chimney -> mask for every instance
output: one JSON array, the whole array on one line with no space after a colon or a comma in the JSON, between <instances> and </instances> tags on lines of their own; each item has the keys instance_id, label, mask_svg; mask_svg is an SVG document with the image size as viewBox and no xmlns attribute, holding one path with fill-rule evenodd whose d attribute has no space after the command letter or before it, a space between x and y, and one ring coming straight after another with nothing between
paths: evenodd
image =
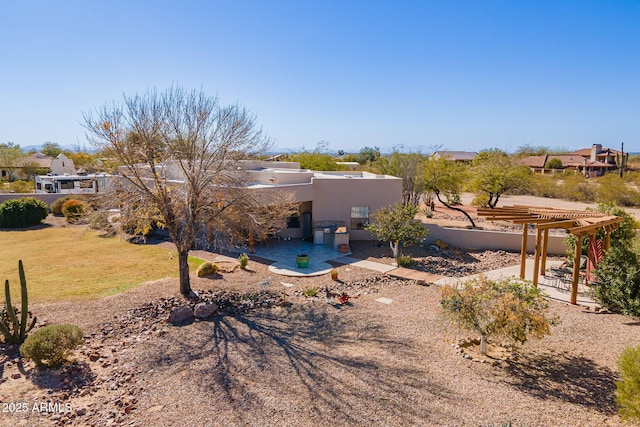
<instances>
[{"instance_id":1,"label":"chimney","mask_svg":"<svg viewBox=\"0 0 640 427\"><path fill-rule=\"evenodd\" d=\"M590 162L595 162L597 159L597 154L602 151L602 145L600 144L593 144L591 150Z\"/></svg>"}]
</instances>

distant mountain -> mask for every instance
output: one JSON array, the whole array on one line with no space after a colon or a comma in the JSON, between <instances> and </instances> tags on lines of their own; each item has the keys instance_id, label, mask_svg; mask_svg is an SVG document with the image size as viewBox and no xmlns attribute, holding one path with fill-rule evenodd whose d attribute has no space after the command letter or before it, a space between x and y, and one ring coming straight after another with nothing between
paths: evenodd
<instances>
[{"instance_id":1,"label":"distant mountain","mask_svg":"<svg viewBox=\"0 0 640 427\"><path fill-rule=\"evenodd\" d=\"M45 144L39 144L41 145L35 145L23 146L19 147L24 151L27 152L32 150L39 151L43 149L44 145ZM64 145L58 144L58 145L61 149L71 151L75 151L76 146L74 145ZM86 145L81 145L80 148L90 153L95 151L92 146Z\"/></svg>"}]
</instances>

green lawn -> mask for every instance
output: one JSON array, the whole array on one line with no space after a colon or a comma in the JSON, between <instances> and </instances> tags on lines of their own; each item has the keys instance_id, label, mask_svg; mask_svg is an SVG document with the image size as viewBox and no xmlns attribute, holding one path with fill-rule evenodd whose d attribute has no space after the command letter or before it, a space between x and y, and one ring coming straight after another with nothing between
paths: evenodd
<instances>
[{"instance_id":1,"label":"green lawn","mask_svg":"<svg viewBox=\"0 0 640 427\"><path fill-rule=\"evenodd\" d=\"M0 278L3 282L8 278L11 285L13 302L18 306L19 298L18 260L23 259L30 301L45 301L96 298L121 292L140 285L146 281L178 276L178 264L176 252L154 246L131 244L117 237L109 238L100 237L97 232L82 228L45 228L36 230L18 231L0 231ZM190 267L195 268L204 261L195 258L190 258ZM4 302L4 290L2 290L0 300Z\"/></svg>"}]
</instances>

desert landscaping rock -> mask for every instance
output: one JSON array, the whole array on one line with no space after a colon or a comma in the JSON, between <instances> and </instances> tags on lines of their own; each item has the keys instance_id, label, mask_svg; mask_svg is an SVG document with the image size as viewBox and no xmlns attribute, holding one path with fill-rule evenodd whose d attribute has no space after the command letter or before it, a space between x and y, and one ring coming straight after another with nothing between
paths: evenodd
<instances>
[{"instance_id":1,"label":"desert landscaping rock","mask_svg":"<svg viewBox=\"0 0 640 427\"><path fill-rule=\"evenodd\" d=\"M200 303L195 306L194 311L194 316L199 319L205 319L209 318L213 316L218 313L218 308L216 304L208 303Z\"/></svg>"},{"instance_id":2,"label":"desert landscaping rock","mask_svg":"<svg viewBox=\"0 0 640 427\"><path fill-rule=\"evenodd\" d=\"M182 307L177 307L172 309L169 315L168 322L173 325L182 325L187 323L193 321L194 317L194 313L190 307L180 306Z\"/></svg>"}]
</instances>

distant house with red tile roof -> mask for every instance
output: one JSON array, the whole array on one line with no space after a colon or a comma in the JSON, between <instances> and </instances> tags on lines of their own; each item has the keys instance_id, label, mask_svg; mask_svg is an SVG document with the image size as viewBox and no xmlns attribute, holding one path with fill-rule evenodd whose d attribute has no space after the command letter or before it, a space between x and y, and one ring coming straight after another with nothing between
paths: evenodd
<instances>
[{"instance_id":1,"label":"distant house with red tile roof","mask_svg":"<svg viewBox=\"0 0 640 427\"><path fill-rule=\"evenodd\" d=\"M608 148L603 148L601 144L595 144L590 148L581 149L565 155L547 155L529 156L518 160L517 163L528 166L535 172L540 173L550 170L545 168L549 160L554 159L560 159L562 163L562 169L572 169L591 177L600 176L609 171L617 170L616 158L621 152Z\"/></svg>"}]
</instances>

